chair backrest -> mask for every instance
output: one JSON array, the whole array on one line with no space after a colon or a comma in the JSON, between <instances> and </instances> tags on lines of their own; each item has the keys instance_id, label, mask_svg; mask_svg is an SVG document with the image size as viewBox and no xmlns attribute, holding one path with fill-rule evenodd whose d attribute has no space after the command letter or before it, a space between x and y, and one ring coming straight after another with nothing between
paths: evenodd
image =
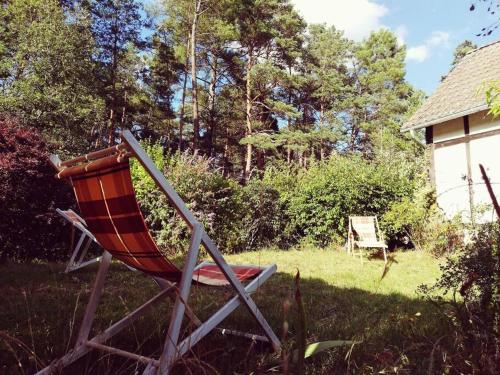
<instances>
[{"instance_id":1,"label":"chair backrest","mask_svg":"<svg viewBox=\"0 0 500 375\"><path fill-rule=\"evenodd\" d=\"M377 240L376 216L351 216L349 218L352 230L358 236L360 241L372 242L376 242Z\"/></svg>"},{"instance_id":2,"label":"chair backrest","mask_svg":"<svg viewBox=\"0 0 500 375\"><path fill-rule=\"evenodd\" d=\"M69 178L73 186L81 214L90 230L102 247L127 265L149 274L176 281L180 279L181 271L160 252L146 225L138 204L132 182L128 157L118 154L118 148L116 154L88 162L83 158L84 163L63 168L58 174L58 178Z\"/></svg>"}]
</instances>

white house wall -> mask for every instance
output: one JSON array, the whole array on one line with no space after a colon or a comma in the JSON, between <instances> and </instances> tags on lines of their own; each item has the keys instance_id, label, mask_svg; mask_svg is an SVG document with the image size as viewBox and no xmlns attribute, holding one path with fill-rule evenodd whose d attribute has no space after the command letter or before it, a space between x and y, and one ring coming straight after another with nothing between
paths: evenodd
<instances>
[{"instance_id":1,"label":"white house wall","mask_svg":"<svg viewBox=\"0 0 500 375\"><path fill-rule=\"evenodd\" d=\"M491 200L487 191L480 173L479 164L483 164L490 180L494 191L500 200L500 134L496 134L485 137L470 140L471 164L472 179L473 181L474 205L479 205L490 204ZM494 119L482 112L469 117L470 129L470 134L478 134L482 132L498 129L500 129L500 118ZM494 218L492 210L490 210L480 217L480 221L489 221Z\"/></svg>"},{"instance_id":2,"label":"white house wall","mask_svg":"<svg viewBox=\"0 0 500 375\"><path fill-rule=\"evenodd\" d=\"M494 190L500 200L500 134L490 134L480 137L481 133L500 129L500 119L494 119L484 111L469 116L469 138L465 137L464 128L464 119L460 118L433 126L433 141L435 149L433 155L435 183L438 203L448 217L452 217L460 213L464 219L470 215L469 189L467 178L467 157L466 140L469 140L470 169L472 180L473 202L474 206L492 203L490 199L479 170L479 163L483 164L493 185ZM489 221L494 217L492 211L490 210L480 217L478 221ZM455 143L463 137L460 143ZM443 146L439 144L445 142Z\"/></svg>"},{"instance_id":3,"label":"white house wall","mask_svg":"<svg viewBox=\"0 0 500 375\"><path fill-rule=\"evenodd\" d=\"M465 144L460 143L455 145L435 149L434 154L434 161L435 181L437 200L438 204L448 217L450 218L459 213L465 217L470 211L468 188L467 182L465 178L467 174L466 151Z\"/></svg>"}]
</instances>

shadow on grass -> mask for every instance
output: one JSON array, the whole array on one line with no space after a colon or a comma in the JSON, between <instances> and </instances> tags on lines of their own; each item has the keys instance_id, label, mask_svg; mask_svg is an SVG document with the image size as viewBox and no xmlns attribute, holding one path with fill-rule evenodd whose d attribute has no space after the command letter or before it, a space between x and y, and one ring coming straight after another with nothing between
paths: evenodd
<instances>
[{"instance_id":1,"label":"shadow on grass","mask_svg":"<svg viewBox=\"0 0 500 375\"><path fill-rule=\"evenodd\" d=\"M448 328L441 316L430 303L398 294L378 294L355 288L341 288L333 286L318 278L302 278L301 283L302 294L306 310L308 342L342 339L358 341L354 347L333 350L307 361L308 373L316 374L335 373L373 373L389 368L400 368L411 373L422 373L427 371L433 344L442 336L447 334ZM0 330L7 335L0 336L0 374L32 373L36 370L35 357L44 365L63 355L73 345L97 268L88 268L69 275L61 273L63 266L49 264L0 266L0 292L4 301L0 306ZM264 373L280 360L265 345L230 336L223 337L215 331L193 348L190 355L179 361L174 373L205 373ZM105 328L156 293L158 288L149 278L137 272L132 272L117 264L112 264L94 326L94 331ZM114 337L110 344L149 356L158 356L162 347L171 305L167 300L150 314L139 320L130 328ZM294 284L291 274L277 273L252 296L275 331L281 337L283 322L283 301L291 300ZM122 358L94 351L66 369L63 373L128 374L142 371L143 366ZM194 286L190 299L193 309L202 320L207 319L232 294L229 289L217 289ZM223 327L261 333L246 310L240 307L223 323ZM295 334L294 306L292 306L288 336L290 345ZM184 328L185 333L192 328L187 324ZM441 369L433 363L438 374Z\"/></svg>"}]
</instances>

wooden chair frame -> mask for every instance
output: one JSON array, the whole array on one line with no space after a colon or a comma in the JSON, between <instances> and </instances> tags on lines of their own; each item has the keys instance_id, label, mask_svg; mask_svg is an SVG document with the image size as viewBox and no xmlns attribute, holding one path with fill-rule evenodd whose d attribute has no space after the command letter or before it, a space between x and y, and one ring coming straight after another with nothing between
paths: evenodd
<instances>
[{"instance_id":1,"label":"wooden chair frame","mask_svg":"<svg viewBox=\"0 0 500 375\"><path fill-rule=\"evenodd\" d=\"M84 262L84 259L92 242L94 242L99 245L93 234L88 230L84 224L86 222L81 218L71 209L66 211L57 208L56 212L71 224L72 238L74 240L75 229L80 230L80 236L73 249L71 255L64 272L68 273L79 269L98 262L102 259L102 256L97 257ZM78 216L79 221L73 220L67 213L68 211L73 215ZM71 246L73 246L74 242L72 239Z\"/></svg>"},{"instance_id":2,"label":"wooden chair frame","mask_svg":"<svg viewBox=\"0 0 500 375\"><path fill-rule=\"evenodd\" d=\"M352 224L352 217L360 217L369 218L373 219L374 223L376 236L377 238L377 242L381 243L384 245L376 246L370 246L370 248L378 248L382 249L384 258L384 262L387 263L387 252L386 254L387 245L385 244L384 235L379 226L378 220L376 216L349 216L348 221L348 231L347 252L355 257L355 247L359 248L359 253L361 262L363 262L363 253L362 249L366 246L359 246L358 241L355 240L354 236L354 232Z\"/></svg>"},{"instance_id":3,"label":"wooden chair frame","mask_svg":"<svg viewBox=\"0 0 500 375\"><path fill-rule=\"evenodd\" d=\"M162 289L158 294L101 333L89 339L90 331L112 257L109 252L104 252L74 348L64 356L37 374L50 374L72 363L93 349L97 349L141 362L147 365L143 374L168 374L173 363L204 337L213 330L232 312L241 304L244 305L263 330L265 337L237 331L223 330L223 333L233 334L269 342L275 351L280 350L280 342L250 295L272 275L276 272L276 265L264 266L257 277L244 286L227 263L217 247L177 193L141 147L129 130L121 133L121 140L128 150L143 166L166 196L172 205L191 229L190 243L180 282L177 285L162 279L154 278ZM105 345L106 341L150 310L152 306L167 296L175 300L166 338L159 360ZM205 322L199 320L187 304L195 270L207 263L202 263L196 267L196 262L202 245L227 279L235 294L231 299ZM179 341L181 326L185 314L197 327L192 333L181 341ZM64 165L57 156L51 156L51 162L58 167ZM92 155L101 157L107 150L101 150ZM92 154L84 156L87 161Z\"/></svg>"}]
</instances>

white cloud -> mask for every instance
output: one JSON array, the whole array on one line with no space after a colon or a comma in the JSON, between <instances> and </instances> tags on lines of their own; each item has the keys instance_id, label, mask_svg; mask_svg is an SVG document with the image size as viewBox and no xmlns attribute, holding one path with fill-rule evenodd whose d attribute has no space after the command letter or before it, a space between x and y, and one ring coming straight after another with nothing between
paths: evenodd
<instances>
[{"instance_id":1,"label":"white cloud","mask_svg":"<svg viewBox=\"0 0 500 375\"><path fill-rule=\"evenodd\" d=\"M394 31L395 34L397 38L398 44L401 46L405 44L406 37L408 34L408 30L406 26L404 25L399 25Z\"/></svg>"},{"instance_id":2,"label":"white cloud","mask_svg":"<svg viewBox=\"0 0 500 375\"><path fill-rule=\"evenodd\" d=\"M408 60L412 60L417 62L421 62L425 61L428 57L429 55L429 51L427 46L425 45L418 45L420 46L412 47L408 48L407 53L407 58Z\"/></svg>"},{"instance_id":3,"label":"white cloud","mask_svg":"<svg viewBox=\"0 0 500 375\"><path fill-rule=\"evenodd\" d=\"M427 41L427 44L432 47L443 45L448 43L450 38L450 34L448 32L440 31L434 31L431 36Z\"/></svg>"},{"instance_id":4,"label":"white cloud","mask_svg":"<svg viewBox=\"0 0 500 375\"><path fill-rule=\"evenodd\" d=\"M428 39L422 44L408 48L407 53L407 60L409 61L422 62L426 60L431 56L433 51L438 47L445 46L449 44L450 35L448 32L440 31L434 31Z\"/></svg>"},{"instance_id":5,"label":"white cloud","mask_svg":"<svg viewBox=\"0 0 500 375\"><path fill-rule=\"evenodd\" d=\"M383 26L381 20L388 12L387 7L372 0L292 0L296 10L300 13L309 24L316 23L325 23L329 25L334 25L337 29L344 30L347 37L351 38L358 41L368 36L370 32L378 29Z\"/></svg>"}]
</instances>

